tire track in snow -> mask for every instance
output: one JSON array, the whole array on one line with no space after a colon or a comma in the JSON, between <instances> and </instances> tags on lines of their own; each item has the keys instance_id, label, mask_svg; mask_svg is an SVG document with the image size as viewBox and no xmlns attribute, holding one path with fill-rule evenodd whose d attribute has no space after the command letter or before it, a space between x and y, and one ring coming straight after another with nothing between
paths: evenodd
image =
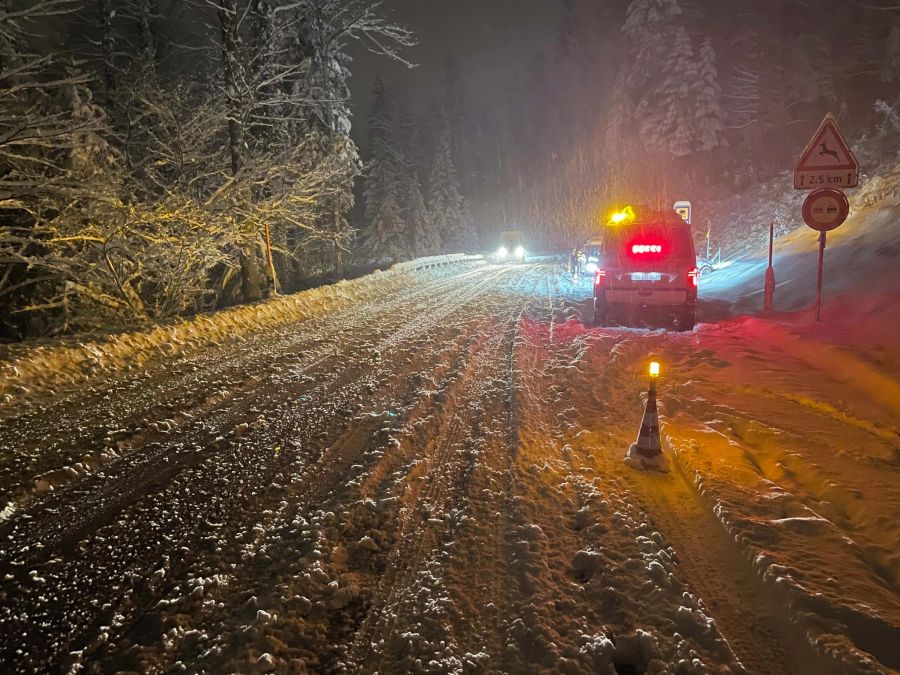
<instances>
[{"instance_id":1,"label":"tire track in snow","mask_svg":"<svg viewBox=\"0 0 900 675\"><path fill-rule=\"evenodd\" d=\"M71 521L62 524L52 511L45 517L30 518L22 538L43 541L45 553L70 543L94 526L94 522L124 507L133 499L139 499L150 485L162 486L181 470L200 461L204 456L195 449L215 447L216 439L247 419L253 419L256 400L262 398L271 406L275 402L284 403L303 393L314 400L319 390L335 387L333 379L342 375L341 366L346 368L349 354L338 354L331 344L326 343L321 352L304 359L288 372L288 377L273 386L263 380L252 378L253 397L246 391L219 404L170 440L169 435L151 436L106 466L99 481L89 474L83 482L89 483L80 500L76 519L82 524L73 526ZM414 294L412 308L403 302L389 302L387 312L411 316L419 312L418 320L406 322L398 331L395 322L381 319L375 326L382 342L367 351L377 354L408 337L427 330L483 292L500 273L493 271L482 275L471 288L439 307L423 306L421 294ZM37 510L59 510L67 495L52 494L41 501ZM347 335L356 340L361 331L352 324L335 336ZM322 383L307 393L307 382L314 380L310 372L322 377ZM9 522L0 532L0 537L8 535L15 522ZM107 486L105 492L99 492L91 487L92 482ZM457 287L450 280L446 280L446 293ZM69 488L80 491L84 488L77 482Z\"/></svg>"},{"instance_id":2,"label":"tire track in snow","mask_svg":"<svg viewBox=\"0 0 900 675\"><path fill-rule=\"evenodd\" d=\"M627 467L622 460L637 430L641 410L637 392L644 379L642 372L650 353L665 351L668 334L631 331L591 331L601 335L612 333L622 338L604 358L601 342L591 347L591 357L579 377L593 392L593 400L599 402L587 408L604 407L604 426L598 429L605 437L597 457L602 473L617 477L618 482L629 487L637 502L678 555L677 573L698 593L705 607L717 621L718 628L745 667L752 672L784 673L792 669L782 645L784 638L765 628L775 619L774 608L758 600L756 589L744 592L744 583L753 576L713 514L698 502L699 497L679 473L660 475L634 471ZM586 429L597 428L597 420L584 419Z\"/></svg>"},{"instance_id":3,"label":"tire track in snow","mask_svg":"<svg viewBox=\"0 0 900 675\"><path fill-rule=\"evenodd\" d=\"M432 308L432 312L423 312L422 316L406 317L407 322L401 330L396 331L380 344L381 349L385 350L391 345L402 339L407 339L411 336L423 333L432 329L435 325L439 325L448 315L480 295L491 285L494 279L502 274L501 272L488 272L473 282L470 288L464 288L464 293L458 293L446 299L446 301L443 305L436 308ZM102 498L98 503L100 509L93 517L95 521L99 518L102 519L108 519L108 514L127 507L126 517L131 518L130 513L135 510L129 505L134 504L136 508L141 502L145 500L143 490L144 486L151 486L156 476L152 475L146 479L139 479L136 484L132 479L129 484L131 491L124 495L118 495L119 499L118 506L107 504ZM271 448L276 443L278 438L282 438L290 436L289 427L293 423L289 416L287 421L287 425L279 421L270 429L268 429L268 434L260 432L264 435L274 440L261 443L263 447ZM345 386L341 384L341 377L348 378L359 377L352 374L337 375L330 377L324 377L324 383L332 382L335 391L339 391L344 395L352 394L354 390L363 391L368 386L366 377L357 381L363 389L347 390ZM71 601L78 601L78 598L86 596L90 597L90 593L96 593L101 589L92 584L85 588L81 588L78 592L72 592ZM159 505L150 508L160 508L159 498L164 495L165 484L154 486L155 494L151 502ZM264 471L259 470L272 463L271 458L254 468L254 472L258 480L267 480ZM347 407L344 404L338 403L326 405L331 415L337 414ZM158 554L154 555L148 555L144 553L139 557L134 558L135 561L143 560L143 564L152 564L152 560L158 560ZM140 526L137 532L129 532L127 535L133 539L137 539L138 548L142 549L147 545L141 542L141 529ZM40 542L42 537L35 534L39 530L29 529L29 535L23 538L19 538L20 541L31 541L33 538ZM90 561L85 559L81 553L75 560L74 558L73 563L77 560L77 564L80 564L82 568L86 568L90 566ZM320 424L328 419L327 417L323 419L319 416L310 418L305 424L311 423L315 425ZM203 480L203 474L208 472L203 467L203 462L197 464L199 473L195 478L199 480ZM253 431L249 436L248 441L261 442L261 438L256 437L261 435ZM237 508L230 516L232 519L241 517L241 509ZM91 573L86 571L76 575L82 579L91 577ZM161 550L165 550L162 543L152 543L151 547ZM196 503L192 500L192 508L204 508L203 502ZM11 592L16 592L15 584L6 584L6 588ZM123 564L123 570L118 570L119 575L120 574L133 568ZM195 516L189 520L189 526L192 528L197 521ZM57 608L54 615L59 616L64 613L63 608ZM222 430L220 426L213 425L213 432L217 433ZM175 476L163 475L162 479L167 482ZM182 470L195 466L194 462L186 466L181 466ZM166 536L170 540L179 538L177 536L170 534ZM53 652L46 653L44 658L53 658ZM115 523L110 523L107 528L112 527L114 535L115 531ZM39 556L45 556L49 554L49 551L39 552ZM283 393L284 388L283 383L278 386L278 390ZM83 499L83 495L79 495L72 491L74 497ZM260 488L251 488L250 491L256 493ZM141 522L146 522L145 518L134 523L140 525ZM60 562L54 558L54 565L59 566ZM139 571L138 575L146 574L149 570L144 571ZM111 590L114 594L116 591L115 587L111 587L107 591ZM131 553L126 553L126 558L132 554L136 555L136 551ZM321 391L327 391L328 384L319 386L327 388ZM45 625L44 629L50 629L51 625ZM145 543L151 543L153 540L152 534L150 540ZM261 483L259 487L263 487L267 483ZM218 518L225 514L217 513ZM406 312L411 308L405 307ZM271 450L267 454L271 457ZM120 522L127 522L120 518ZM244 470L239 468L239 473ZM15 545L9 547L15 549ZM89 519L85 522L92 522ZM128 549L133 548L129 545ZM65 573L64 570L59 573ZM6 547L4 550L9 551ZM316 393L314 389L312 393ZM182 438L179 442L183 442ZM53 522L52 518L49 522ZM54 624L51 620L50 624ZM36 642L40 643L40 639ZM269 408L271 411L271 404ZM124 534L117 536L124 536Z\"/></svg>"},{"instance_id":4,"label":"tire track in snow","mask_svg":"<svg viewBox=\"0 0 900 675\"><path fill-rule=\"evenodd\" d=\"M332 344L346 334L359 333L373 320L371 315L354 307L309 319L228 343L166 362L150 363L146 372L135 375L115 375L110 381L84 383L70 392L63 391L34 410L4 408L0 421L0 428L14 429L16 433L4 434L3 463L0 467L0 490L22 506L32 500L32 478L55 472L51 480L65 479L64 467L81 461L102 467L105 462L95 449L126 445L126 451L140 448L161 438L147 425L164 419L170 432L190 422L190 416L220 409L257 386L259 377L268 377L277 372L278 364L272 355L301 356L301 369L329 358L339 359ZM411 288L365 307L378 314L389 315L405 307L410 312L427 311L431 298L448 294L458 284L483 274L480 269L450 276L442 276L419 283L412 277ZM48 429L45 419L54 418L54 426Z\"/></svg>"},{"instance_id":5,"label":"tire track in snow","mask_svg":"<svg viewBox=\"0 0 900 675\"><path fill-rule=\"evenodd\" d=\"M348 660L357 668L370 672L392 664L396 667L410 658L392 638L401 627L412 630L421 625L421 602L416 596L415 582L423 570L432 566L448 545L458 550L461 527L456 522L450 529L450 539L441 541L444 525L429 517L423 524L418 514L424 504L431 509L438 504L438 510L465 514L464 522L471 521L470 509L473 481L478 481L488 459L484 457L496 445L488 438L473 460L472 447L486 432L482 424L490 425L498 412L507 409L510 389L504 383L511 374L509 355L514 340L517 310L508 300L499 304L496 312L502 331L493 327L485 348L478 353L459 382L460 391L449 394L453 403L461 409L435 433L440 443L426 465L430 481L423 491L414 486L406 490L412 502L401 515L400 537L401 547L393 552L387 573L380 583L381 589L355 641ZM468 617L461 621L457 605L455 622L451 619L444 629L455 632L447 636L459 652L459 639L478 641L478 626ZM453 461L453 449L468 445L468 462ZM453 654L453 659L476 658L475 654ZM527 278L512 287L528 284ZM534 277L535 271L530 269L527 277Z\"/></svg>"},{"instance_id":6,"label":"tire track in snow","mask_svg":"<svg viewBox=\"0 0 900 675\"><path fill-rule=\"evenodd\" d=\"M492 275L478 284L476 288L470 289L465 292L456 294L453 299L444 303L444 308L441 316L446 317L448 313L453 313L458 314L460 310L464 310L464 314L476 316L479 314L473 304L475 299L482 296L486 290L492 286L498 275ZM327 504L331 504L336 511L342 504L346 504L354 499L353 494L342 489L336 493L330 494L325 502L317 505L319 508L328 508ZM280 515L279 520L288 520L291 518L296 518L301 514L305 514L309 519L309 513L304 513L304 509L316 506L315 504L307 499L298 499L298 496L291 499L291 503L300 503L300 507L299 511L295 508L290 508L286 515ZM422 366L423 372L427 372L429 368L434 368L436 363L428 361L434 358L435 352L430 352L426 349L413 349L411 353L418 358L423 360ZM366 435L364 431L361 433L355 433L351 430L347 436L351 436L355 439L351 441L346 440L341 445L346 445L352 448L360 448L359 442L363 440ZM251 580L236 580L231 586L234 586L234 590L229 592L229 597L232 597L242 589L248 587L253 588L254 584ZM413 331L405 329L399 331L394 335L413 332L417 334L422 331L422 326L414 320L409 323L419 326L417 330ZM267 583L271 580L270 573L266 570L258 581L256 585ZM336 623L332 622L333 628L339 628L343 630L342 625L351 628L353 624L346 624L345 620L341 620ZM454 316L453 320L449 326L454 330L458 330L455 326L459 326L462 318ZM429 340L437 339L438 343L443 345L445 341L433 333ZM399 384L402 384L405 380L402 369L395 374L400 378ZM224 662L213 657L212 663L218 663L220 667L226 667ZM321 656L325 656L331 648L325 649L323 645ZM290 586L290 580L279 584L280 587ZM433 331L437 326L429 326L428 330ZM410 424L416 424L415 416L410 422ZM316 480L312 482L317 485L322 481ZM439 321L435 323L438 327L443 321ZM444 366L440 366L438 370L445 370ZM226 603L226 606L233 606L233 603ZM348 460L345 464L351 461L356 461L355 457L353 460ZM287 573L288 579L290 579L291 574ZM271 525L266 527L271 530ZM413 407L419 407L418 403ZM249 579L253 579L252 575Z\"/></svg>"},{"instance_id":7,"label":"tire track in snow","mask_svg":"<svg viewBox=\"0 0 900 675\"><path fill-rule=\"evenodd\" d=\"M889 478L895 471L876 458L889 450L859 424L844 423L826 410L811 409L796 401L785 403L784 393L755 386L752 375L736 388L726 378L708 378L677 388L669 398L667 421L677 448L677 465L686 475L694 475L707 503L730 534L754 575L755 586L763 588L780 617L791 617L793 630L780 624L783 633L797 635L797 644L805 645L806 667L838 672L868 670L873 667L869 654L893 669L900 665L897 584L898 558L883 543L897 525L871 505L897 502L897 483ZM808 386L806 369L801 366L793 373ZM788 371L779 375L782 386L791 387ZM846 446L866 449L867 455L843 451ZM676 354L675 367L683 367L684 354ZM714 458L699 463L704 454Z\"/></svg>"},{"instance_id":8,"label":"tire track in snow","mask_svg":"<svg viewBox=\"0 0 900 675\"><path fill-rule=\"evenodd\" d=\"M405 629L416 624L416 617L409 614L415 611L413 594L417 588L412 582L425 565L425 560L435 552L446 526L445 515L460 508L459 483L466 464L458 460L470 441L469 414L467 410L480 396L476 391L481 385L480 379L496 358L500 340L492 338L478 351L457 382L455 389L446 395L450 410L442 412L443 421L433 434L438 441L425 447L434 449L423 458L412 477L421 480L410 481L411 476L404 477L405 490L402 498L406 505L401 511L397 528L400 545L390 553L387 573L379 580L379 588L373 606L356 639L349 661L366 670L379 670L397 646L392 642L398 625Z\"/></svg>"}]
</instances>

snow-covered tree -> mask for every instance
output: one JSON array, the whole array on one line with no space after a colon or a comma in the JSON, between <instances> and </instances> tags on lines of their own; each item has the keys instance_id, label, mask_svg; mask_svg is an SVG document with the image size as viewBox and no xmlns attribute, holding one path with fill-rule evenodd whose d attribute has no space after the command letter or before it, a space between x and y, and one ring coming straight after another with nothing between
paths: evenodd
<instances>
[{"instance_id":1,"label":"snow-covered tree","mask_svg":"<svg viewBox=\"0 0 900 675\"><path fill-rule=\"evenodd\" d=\"M367 257L382 260L398 261L409 258L409 249L405 237L405 224L402 211L395 193L392 189L384 195L373 217L366 241L366 247Z\"/></svg>"},{"instance_id":2,"label":"snow-covered tree","mask_svg":"<svg viewBox=\"0 0 900 675\"><path fill-rule=\"evenodd\" d=\"M439 137L430 175L428 206L432 224L442 239L444 252L461 252L473 249L476 243L474 229L467 218L467 211L460 190L458 178L451 152L449 137L446 132Z\"/></svg>"},{"instance_id":3,"label":"snow-covered tree","mask_svg":"<svg viewBox=\"0 0 900 675\"><path fill-rule=\"evenodd\" d=\"M678 0L632 0L627 7L625 21L621 30L626 36L632 59L629 70L629 84L637 90L646 89L648 85L653 86L658 75L667 50L672 39L674 20L683 13Z\"/></svg>"},{"instance_id":4,"label":"snow-covered tree","mask_svg":"<svg viewBox=\"0 0 900 675\"><path fill-rule=\"evenodd\" d=\"M679 27L676 32L674 44L663 66L661 82L645 100L640 121L640 135L646 149L657 152L667 152L678 157L691 153L694 134L694 104L692 95L697 77L697 69L690 39L684 27Z\"/></svg>"},{"instance_id":5,"label":"snow-covered tree","mask_svg":"<svg viewBox=\"0 0 900 675\"><path fill-rule=\"evenodd\" d=\"M410 244L405 238L405 222L401 198L403 186L402 176L406 163L397 139L396 118L394 107L388 96L380 77L375 81L373 106L369 118L371 157L367 165L364 194L365 204L365 221L363 253L367 258L399 260L409 257Z\"/></svg>"},{"instance_id":6,"label":"snow-covered tree","mask_svg":"<svg viewBox=\"0 0 900 675\"><path fill-rule=\"evenodd\" d=\"M892 29L886 41L880 75L881 82L891 83L896 82L900 83L900 25L895 25Z\"/></svg>"},{"instance_id":7,"label":"snow-covered tree","mask_svg":"<svg viewBox=\"0 0 900 675\"><path fill-rule=\"evenodd\" d=\"M372 108L369 117L369 139L371 147L370 157L367 163L363 194L365 203L365 218L367 223L372 223L387 194L397 201L399 167L401 160L397 155L397 149L393 145L395 119L390 101L382 81L377 77L374 87Z\"/></svg>"},{"instance_id":8,"label":"snow-covered tree","mask_svg":"<svg viewBox=\"0 0 900 675\"><path fill-rule=\"evenodd\" d=\"M351 136L351 113L349 105L351 65L350 46L353 41L365 41L369 50L403 62L399 49L416 43L411 33L383 17L379 12L380 3L375 0L300 0L294 6L301 16L301 29L298 42L308 65L304 85L313 111L308 136L312 142L319 145L343 170L330 187L333 195L329 206L324 210L322 219L331 233L335 270L340 276L343 266L343 258L353 237L353 231L345 217L353 205L353 180L360 170L358 150Z\"/></svg>"},{"instance_id":9,"label":"snow-covered tree","mask_svg":"<svg viewBox=\"0 0 900 675\"><path fill-rule=\"evenodd\" d=\"M403 192L404 200L403 215L405 226L405 238L413 257L438 254L441 246L441 239L440 234L434 227L424 199L418 177L413 170L406 173L406 184Z\"/></svg>"},{"instance_id":10,"label":"snow-covered tree","mask_svg":"<svg viewBox=\"0 0 900 675\"><path fill-rule=\"evenodd\" d=\"M699 67L693 93L695 112L695 130L697 146L702 152L728 145L724 135L725 125L725 112L722 106L721 95L715 52L711 37L707 37L702 43L699 58Z\"/></svg>"}]
</instances>

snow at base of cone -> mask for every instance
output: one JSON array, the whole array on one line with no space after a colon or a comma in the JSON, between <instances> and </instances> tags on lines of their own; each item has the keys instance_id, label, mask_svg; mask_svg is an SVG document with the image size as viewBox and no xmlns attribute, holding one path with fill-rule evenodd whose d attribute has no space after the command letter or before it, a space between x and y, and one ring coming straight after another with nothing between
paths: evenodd
<instances>
[{"instance_id":1,"label":"snow at base of cone","mask_svg":"<svg viewBox=\"0 0 900 675\"><path fill-rule=\"evenodd\" d=\"M669 466L664 454L661 452L651 457L646 456L638 447L636 443L632 443L624 460L630 467L640 470L651 470L666 473L670 471Z\"/></svg>"}]
</instances>

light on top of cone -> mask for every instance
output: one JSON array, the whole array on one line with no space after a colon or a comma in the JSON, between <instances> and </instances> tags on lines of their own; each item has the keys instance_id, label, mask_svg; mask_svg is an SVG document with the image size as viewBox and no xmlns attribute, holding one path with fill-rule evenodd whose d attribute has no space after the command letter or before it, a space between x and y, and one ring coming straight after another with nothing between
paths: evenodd
<instances>
[{"instance_id":1,"label":"light on top of cone","mask_svg":"<svg viewBox=\"0 0 900 675\"><path fill-rule=\"evenodd\" d=\"M659 362L653 361L649 365L649 373L651 377L658 377L660 373L660 366Z\"/></svg>"}]
</instances>

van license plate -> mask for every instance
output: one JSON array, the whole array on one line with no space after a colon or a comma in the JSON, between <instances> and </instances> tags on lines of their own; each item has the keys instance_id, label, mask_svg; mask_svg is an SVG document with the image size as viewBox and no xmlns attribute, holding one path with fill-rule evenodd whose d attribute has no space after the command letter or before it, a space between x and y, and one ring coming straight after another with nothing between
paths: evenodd
<instances>
[{"instance_id":1,"label":"van license plate","mask_svg":"<svg viewBox=\"0 0 900 675\"><path fill-rule=\"evenodd\" d=\"M646 273L640 272L638 273L631 273L631 281L661 281L661 273Z\"/></svg>"}]
</instances>

